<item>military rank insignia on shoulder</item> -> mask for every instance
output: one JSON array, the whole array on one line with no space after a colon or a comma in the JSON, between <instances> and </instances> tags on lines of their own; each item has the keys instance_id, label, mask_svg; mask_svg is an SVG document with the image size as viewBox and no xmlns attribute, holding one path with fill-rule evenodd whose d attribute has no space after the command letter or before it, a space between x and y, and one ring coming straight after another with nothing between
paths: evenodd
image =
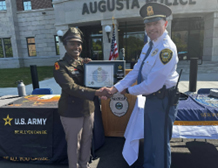
<instances>
[{"instance_id":1,"label":"military rank insignia on shoulder","mask_svg":"<svg viewBox=\"0 0 218 168\"><path fill-rule=\"evenodd\" d=\"M59 70L60 68L59 64L58 63L57 61L55 64L55 70Z\"/></svg>"},{"instance_id":2,"label":"military rank insignia on shoulder","mask_svg":"<svg viewBox=\"0 0 218 168\"><path fill-rule=\"evenodd\" d=\"M160 52L160 56L159 54L161 62L165 65L166 64L172 59L173 54L172 50L168 49L164 49Z\"/></svg>"}]
</instances>

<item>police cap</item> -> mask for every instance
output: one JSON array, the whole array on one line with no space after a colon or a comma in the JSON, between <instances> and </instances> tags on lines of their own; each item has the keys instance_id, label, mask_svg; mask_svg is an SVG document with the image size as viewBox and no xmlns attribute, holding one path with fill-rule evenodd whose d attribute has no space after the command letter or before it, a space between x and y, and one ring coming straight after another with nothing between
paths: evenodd
<instances>
[{"instance_id":1,"label":"police cap","mask_svg":"<svg viewBox=\"0 0 218 168\"><path fill-rule=\"evenodd\" d=\"M70 27L65 34L61 37L59 36L61 40L64 44L65 45L67 41L77 41L83 43L83 42L82 38L83 34L79 28L74 27Z\"/></svg>"},{"instance_id":2,"label":"police cap","mask_svg":"<svg viewBox=\"0 0 218 168\"><path fill-rule=\"evenodd\" d=\"M167 6L163 4L155 2L149 2L151 3L146 3L145 5L141 7L140 12L141 17L144 19L144 23L154 22L159 20L162 19L166 19L166 17L170 16L172 12L170 8Z\"/></svg>"}]
</instances>

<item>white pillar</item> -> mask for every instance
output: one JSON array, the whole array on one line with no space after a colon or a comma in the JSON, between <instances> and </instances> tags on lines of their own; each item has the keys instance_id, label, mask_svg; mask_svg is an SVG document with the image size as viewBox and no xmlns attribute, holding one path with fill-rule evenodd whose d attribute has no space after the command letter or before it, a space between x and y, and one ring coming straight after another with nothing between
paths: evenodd
<instances>
[{"instance_id":1,"label":"white pillar","mask_svg":"<svg viewBox=\"0 0 218 168\"><path fill-rule=\"evenodd\" d=\"M218 25L218 12L214 12L214 13L209 14L205 16L204 21L204 36L203 53L203 60L208 61L218 61Z\"/></svg>"},{"instance_id":2,"label":"white pillar","mask_svg":"<svg viewBox=\"0 0 218 168\"><path fill-rule=\"evenodd\" d=\"M19 30L18 26L17 13L17 6L16 1L12 0L8 0L7 2L6 0L7 14L11 22L9 22L10 24L11 41L13 54L13 58L22 58L23 57L21 52L19 52L20 47L21 49L20 43ZM20 59L20 61L19 63L22 68L24 65L23 60Z\"/></svg>"},{"instance_id":3,"label":"white pillar","mask_svg":"<svg viewBox=\"0 0 218 168\"><path fill-rule=\"evenodd\" d=\"M59 40L59 45L60 59L63 58L66 52L65 48L62 42ZM67 30L68 30L69 26L67 25L63 25L61 26L56 26L56 32L59 30L63 31L63 33L64 35Z\"/></svg>"},{"instance_id":4,"label":"white pillar","mask_svg":"<svg viewBox=\"0 0 218 168\"><path fill-rule=\"evenodd\" d=\"M167 28L166 28L170 37L171 37L172 30L171 32L172 28L172 24L173 16L172 15L167 18L168 24Z\"/></svg>"}]
</instances>

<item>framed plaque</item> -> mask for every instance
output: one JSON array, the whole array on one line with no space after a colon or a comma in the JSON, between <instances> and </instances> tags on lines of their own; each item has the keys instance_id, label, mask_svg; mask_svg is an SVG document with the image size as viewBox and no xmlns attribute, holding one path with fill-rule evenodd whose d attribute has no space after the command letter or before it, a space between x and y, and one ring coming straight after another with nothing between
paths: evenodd
<instances>
[{"instance_id":1,"label":"framed plaque","mask_svg":"<svg viewBox=\"0 0 218 168\"><path fill-rule=\"evenodd\" d=\"M100 88L104 86L110 87L114 85L117 82L124 77L125 69L125 61L123 60L117 60L113 61L92 61L87 64L84 64L85 69L84 78L84 83L86 87L96 88Z\"/></svg>"}]
</instances>

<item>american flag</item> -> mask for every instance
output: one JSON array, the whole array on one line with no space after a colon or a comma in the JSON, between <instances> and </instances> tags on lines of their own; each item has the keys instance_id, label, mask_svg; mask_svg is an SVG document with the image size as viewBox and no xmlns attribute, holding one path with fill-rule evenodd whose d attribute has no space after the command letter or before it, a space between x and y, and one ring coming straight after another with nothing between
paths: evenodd
<instances>
[{"instance_id":1,"label":"american flag","mask_svg":"<svg viewBox=\"0 0 218 168\"><path fill-rule=\"evenodd\" d=\"M115 29L113 24L113 32L111 45L111 49L110 53L109 60L116 60L116 59L118 56L118 52L117 45L115 37Z\"/></svg>"}]
</instances>

